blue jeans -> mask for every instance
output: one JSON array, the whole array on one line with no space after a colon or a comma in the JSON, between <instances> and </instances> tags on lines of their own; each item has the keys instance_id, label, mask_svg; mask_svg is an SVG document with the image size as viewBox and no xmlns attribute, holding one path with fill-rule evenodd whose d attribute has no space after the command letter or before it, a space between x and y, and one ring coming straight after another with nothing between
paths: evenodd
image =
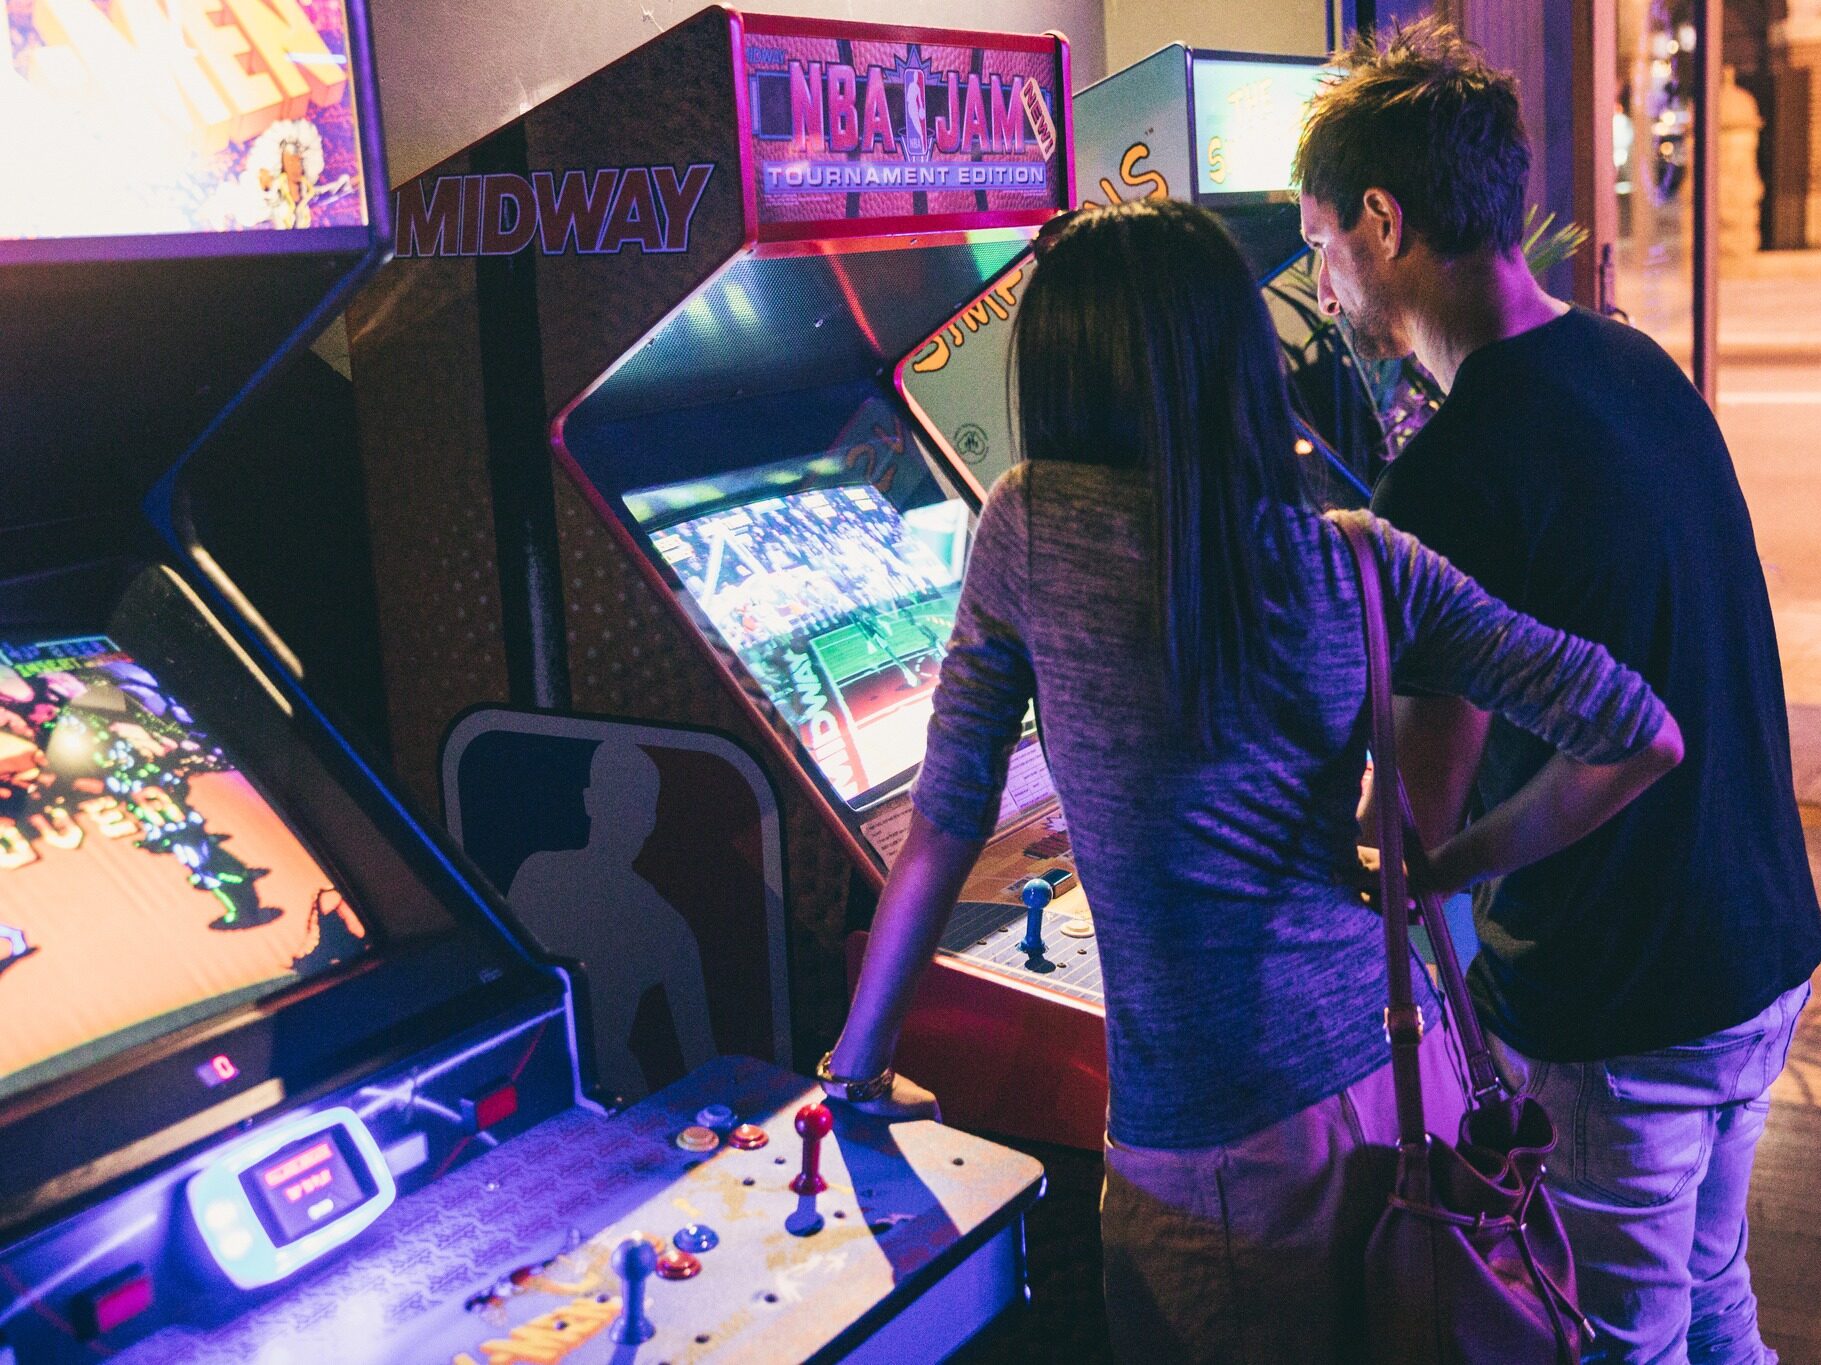
<instances>
[{"instance_id":1,"label":"blue jeans","mask_svg":"<svg viewBox=\"0 0 1821 1365\"><path fill-rule=\"evenodd\" d=\"M1810 987L1804 983L1743 1024L1676 1047L1595 1062L1561 1063L1527 1059L1497 1038L1489 1039L1508 1084L1541 1101L1557 1125L1561 1141L1547 1181L1574 1250L1580 1306L1598 1331L1582 1361L1633 1365L1775 1365L1778 1356L1761 1342L1746 1256L1746 1206L1753 1155L1769 1109L1768 1089L1783 1066Z\"/></svg>"}]
</instances>

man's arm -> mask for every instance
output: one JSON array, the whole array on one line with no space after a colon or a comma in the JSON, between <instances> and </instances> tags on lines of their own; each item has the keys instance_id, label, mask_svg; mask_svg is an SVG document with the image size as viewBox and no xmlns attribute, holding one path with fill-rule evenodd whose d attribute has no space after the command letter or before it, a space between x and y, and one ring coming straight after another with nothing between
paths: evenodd
<instances>
[{"instance_id":1,"label":"man's arm","mask_svg":"<svg viewBox=\"0 0 1821 1365\"><path fill-rule=\"evenodd\" d=\"M1460 423L1437 416L1382 477L1371 501L1374 514L1436 551L1502 601L1519 606L1519 524L1510 500L1500 495L1497 471L1505 462L1486 459L1484 450L1472 463L1459 459ZM1490 725L1490 714L1451 694L1396 698L1395 715L1399 762L1424 847L1431 850L1461 829ZM1443 411L1452 420L1463 415L1452 402Z\"/></svg>"},{"instance_id":2,"label":"man's arm","mask_svg":"<svg viewBox=\"0 0 1821 1365\"><path fill-rule=\"evenodd\" d=\"M1459 698L1447 696L1395 697L1394 714L1398 760L1424 849L1434 849L1463 827L1468 802L1492 717ZM1377 843L1376 786L1368 782L1359 814L1361 844L1371 847Z\"/></svg>"},{"instance_id":3,"label":"man's arm","mask_svg":"<svg viewBox=\"0 0 1821 1365\"><path fill-rule=\"evenodd\" d=\"M1455 696L1396 697L1394 707L1398 763L1408 792L1418 832L1425 849L1434 849L1461 830L1491 723L1491 715Z\"/></svg>"}]
</instances>

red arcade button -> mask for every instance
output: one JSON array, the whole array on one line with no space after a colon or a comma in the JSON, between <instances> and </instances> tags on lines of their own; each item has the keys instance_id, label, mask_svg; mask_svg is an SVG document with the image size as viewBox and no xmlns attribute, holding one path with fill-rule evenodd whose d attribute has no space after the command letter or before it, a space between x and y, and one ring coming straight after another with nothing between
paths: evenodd
<instances>
[{"instance_id":1,"label":"red arcade button","mask_svg":"<svg viewBox=\"0 0 1821 1365\"><path fill-rule=\"evenodd\" d=\"M124 1274L99 1286L77 1302L78 1316L87 1336L100 1336L151 1309L154 1300L151 1276L140 1267L134 1267Z\"/></svg>"},{"instance_id":2,"label":"red arcade button","mask_svg":"<svg viewBox=\"0 0 1821 1365\"><path fill-rule=\"evenodd\" d=\"M510 1083L502 1083L474 1098L463 1100L462 1107L472 1129L477 1132L493 1127L516 1114L519 1104L516 1087Z\"/></svg>"}]
</instances>

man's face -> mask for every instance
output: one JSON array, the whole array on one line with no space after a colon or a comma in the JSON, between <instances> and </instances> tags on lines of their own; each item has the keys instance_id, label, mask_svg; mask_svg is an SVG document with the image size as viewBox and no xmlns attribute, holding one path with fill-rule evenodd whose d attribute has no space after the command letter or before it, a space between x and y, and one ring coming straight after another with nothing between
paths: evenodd
<instances>
[{"instance_id":1,"label":"man's face","mask_svg":"<svg viewBox=\"0 0 1821 1365\"><path fill-rule=\"evenodd\" d=\"M1301 225L1303 237L1317 252L1317 292L1319 309L1327 316L1344 316L1352 332L1355 350L1363 360L1391 360L1410 354L1413 347L1395 304L1396 290L1393 261L1388 260L1372 216L1363 212L1351 230L1342 230L1336 209L1310 195L1301 198Z\"/></svg>"}]
</instances>

